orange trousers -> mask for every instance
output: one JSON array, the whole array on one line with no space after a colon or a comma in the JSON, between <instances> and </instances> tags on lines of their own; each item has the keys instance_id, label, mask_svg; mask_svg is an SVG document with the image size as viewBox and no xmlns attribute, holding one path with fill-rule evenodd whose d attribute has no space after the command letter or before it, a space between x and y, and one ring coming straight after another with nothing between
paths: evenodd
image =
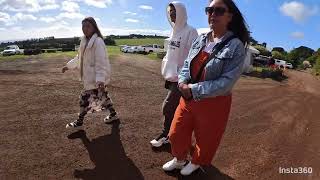
<instances>
[{"instance_id":1,"label":"orange trousers","mask_svg":"<svg viewBox=\"0 0 320 180\"><path fill-rule=\"evenodd\" d=\"M229 116L232 99L232 94L227 96L220 96L213 98L209 98L198 101L190 100L192 101L187 101L181 98L177 108L170 128L169 137L171 147L172 155L179 160L185 160L191 149L191 142L192 134L194 131L196 142L195 150L192 155L192 163L200 165L210 165L213 158L218 148L221 139L225 130Z\"/></svg>"}]
</instances>

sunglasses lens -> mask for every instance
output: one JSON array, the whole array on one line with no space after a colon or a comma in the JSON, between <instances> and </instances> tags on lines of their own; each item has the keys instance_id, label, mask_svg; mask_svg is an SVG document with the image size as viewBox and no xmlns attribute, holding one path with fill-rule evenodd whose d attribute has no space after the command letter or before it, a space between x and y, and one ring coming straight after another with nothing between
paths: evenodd
<instances>
[{"instance_id":1,"label":"sunglasses lens","mask_svg":"<svg viewBox=\"0 0 320 180\"><path fill-rule=\"evenodd\" d=\"M226 10L225 9L221 7L217 7L216 9L215 7L215 15L220 16L222 16L225 12Z\"/></svg>"},{"instance_id":2,"label":"sunglasses lens","mask_svg":"<svg viewBox=\"0 0 320 180\"><path fill-rule=\"evenodd\" d=\"M224 15L225 11L226 13L226 9L222 7L206 7L205 10L206 14L209 15L213 14L213 12L216 16L220 16Z\"/></svg>"},{"instance_id":3,"label":"sunglasses lens","mask_svg":"<svg viewBox=\"0 0 320 180\"><path fill-rule=\"evenodd\" d=\"M206 7L205 10L206 14L209 15L207 14L212 14L213 11L212 10L210 7Z\"/></svg>"}]
</instances>

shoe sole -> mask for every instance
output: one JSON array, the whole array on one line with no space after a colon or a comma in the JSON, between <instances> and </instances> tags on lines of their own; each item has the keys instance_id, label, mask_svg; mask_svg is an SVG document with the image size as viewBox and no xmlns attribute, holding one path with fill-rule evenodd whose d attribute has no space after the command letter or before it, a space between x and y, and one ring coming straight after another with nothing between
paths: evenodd
<instances>
[{"instance_id":1,"label":"shoe sole","mask_svg":"<svg viewBox=\"0 0 320 180\"><path fill-rule=\"evenodd\" d=\"M164 145L169 143L170 142L165 142L159 145L153 144L150 142L151 146L159 148L160 147Z\"/></svg>"},{"instance_id":2,"label":"shoe sole","mask_svg":"<svg viewBox=\"0 0 320 180\"><path fill-rule=\"evenodd\" d=\"M196 169L195 170L188 174L185 174L181 173L181 171L180 172L181 175L184 176L188 176L192 174L200 169L200 167ZM184 168L180 169L182 170Z\"/></svg>"},{"instance_id":3,"label":"shoe sole","mask_svg":"<svg viewBox=\"0 0 320 180\"><path fill-rule=\"evenodd\" d=\"M185 166L184 164L182 167L178 167L171 170L167 170L163 169L164 171L168 172L176 170L182 170Z\"/></svg>"},{"instance_id":4,"label":"shoe sole","mask_svg":"<svg viewBox=\"0 0 320 180\"><path fill-rule=\"evenodd\" d=\"M109 120L105 121L107 120L103 120L105 124L110 124L115 121L119 121L121 119L119 118L111 120Z\"/></svg>"},{"instance_id":5,"label":"shoe sole","mask_svg":"<svg viewBox=\"0 0 320 180\"><path fill-rule=\"evenodd\" d=\"M71 129L70 130L74 129L78 130L76 129L82 129L83 127L84 126L80 126L74 127L66 125L66 129L69 129L67 130Z\"/></svg>"}]
</instances>

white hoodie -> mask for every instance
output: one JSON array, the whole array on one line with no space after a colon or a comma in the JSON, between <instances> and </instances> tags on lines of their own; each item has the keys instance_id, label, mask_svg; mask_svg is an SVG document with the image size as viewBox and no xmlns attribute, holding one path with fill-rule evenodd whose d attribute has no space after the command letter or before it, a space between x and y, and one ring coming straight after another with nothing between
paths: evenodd
<instances>
[{"instance_id":1,"label":"white hoodie","mask_svg":"<svg viewBox=\"0 0 320 180\"><path fill-rule=\"evenodd\" d=\"M185 6L180 2L175 1L170 3L175 7L176 11L176 23L171 22L170 15L167 10L167 16L170 23L172 27L172 31L170 37L164 41L168 41L164 44L168 44L166 56L163 58L161 70L163 76L165 80L172 82L178 82L178 76L179 72L182 67L184 62L187 57L192 44L193 40L197 38L198 35L197 30L187 24L187 14Z\"/></svg>"},{"instance_id":2,"label":"white hoodie","mask_svg":"<svg viewBox=\"0 0 320 180\"><path fill-rule=\"evenodd\" d=\"M84 89L87 90L96 89L96 82L103 82L106 84L108 84L110 80L111 69L109 61L106 50L105 44L102 38L98 37L95 33L88 42L86 38L82 37L79 49L78 55L67 63L67 67L70 69L77 69L81 70L81 62L83 59L83 68L82 66L83 74L81 79L84 85Z\"/></svg>"}]
</instances>

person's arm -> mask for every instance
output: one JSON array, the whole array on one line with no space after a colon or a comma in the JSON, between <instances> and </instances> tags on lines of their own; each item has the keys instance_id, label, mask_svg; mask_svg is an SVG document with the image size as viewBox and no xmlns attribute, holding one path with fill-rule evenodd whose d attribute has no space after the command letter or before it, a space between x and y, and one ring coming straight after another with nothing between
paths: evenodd
<instances>
[{"instance_id":1,"label":"person's arm","mask_svg":"<svg viewBox=\"0 0 320 180\"><path fill-rule=\"evenodd\" d=\"M62 69L62 73L63 73L68 70L70 69L73 70L71 69L75 69L78 67L79 59L78 53L75 58L71 59Z\"/></svg>"},{"instance_id":2,"label":"person's arm","mask_svg":"<svg viewBox=\"0 0 320 180\"><path fill-rule=\"evenodd\" d=\"M191 61L191 59L189 58L191 54L192 50L192 45L198 41L200 36L197 36L199 37L195 39L191 45L189 49L189 52L187 57L179 73L178 78L178 84L182 83L186 83L191 79L189 65L189 61Z\"/></svg>"},{"instance_id":3,"label":"person's arm","mask_svg":"<svg viewBox=\"0 0 320 180\"><path fill-rule=\"evenodd\" d=\"M108 72L109 61L107 56L106 47L103 40L100 38L97 39L94 55L95 57L95 65L96 81L97 85L104 86L104 84L106 80L106 76Z\"/></svg>"},{"instance_id":4,"label":"person's arm","mask_svg":"<svg viewBox=\"0 0 320 180\"><path fill-rule=\"evenodd\" d=\"M188 50L189 51L192 46L193 42L197 39L198 35L198 33L196 29L192 29L192 31L190 33L187 45L186 47Z\"/></svg>"},{"instance_id":5,"label":"person's arm","mask_svg":"<svg viewBox=\"0 0 320 180\"><path fill-rule=\"evenodd\" d=\"M243 45L239 43L237 46L233 56L232 59L227 60L223 63L225 63L224 68L221 75L218 79L201 82L193 84L188 84L191 89L192 95L195 100L199 100L203 98L209 97L213 97L217 96L222 95L230 91L236 82L240 77L242 71L242 67L244 62L245 55L245 51Z\"/></svg>"},{"instance_id":6,"label":"person's arm","mask_svg":"<svg viewBox=\"0 0 320 180\"><path fill-rule=\"evenodd\" d=\"M68 68L69 69L75 69L78 67L79 59L78 53L75 58L71 59L66 65Z\"/></svg>"}]
</instances>

